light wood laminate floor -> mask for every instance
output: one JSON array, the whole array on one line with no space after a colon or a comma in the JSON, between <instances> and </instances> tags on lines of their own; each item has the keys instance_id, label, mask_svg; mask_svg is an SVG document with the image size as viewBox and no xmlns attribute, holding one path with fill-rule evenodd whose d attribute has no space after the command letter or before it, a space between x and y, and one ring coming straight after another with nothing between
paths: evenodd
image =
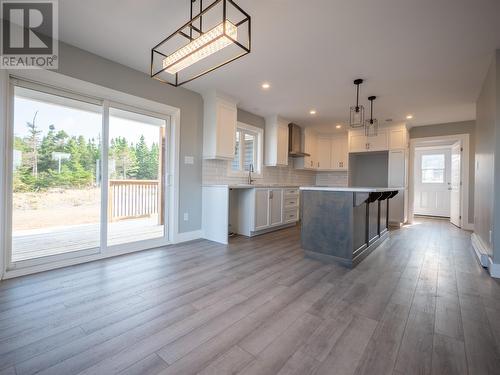
<instances>
[{"instance_id":1,"label":"light wood laminate floor","mask_svg":"<svg viewBox=\"0 0 500 375\"><path fill-rule=\"evenodd\" d=\"M296 227L249 239L236 237L228 247L205 241L153 250L0 282L0 374L63 374L280 374L500 374L500 285L477 264L470 245L470 235L443 221L422 220L415 225L394 231L389 239L353 270L304 259Z\"/></svg>"}]
</instances>

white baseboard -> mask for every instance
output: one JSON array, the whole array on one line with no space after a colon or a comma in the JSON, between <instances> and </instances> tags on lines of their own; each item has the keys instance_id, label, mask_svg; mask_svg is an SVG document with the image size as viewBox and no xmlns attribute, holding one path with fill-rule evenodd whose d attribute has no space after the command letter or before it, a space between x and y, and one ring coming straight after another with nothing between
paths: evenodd
<instances>
[{"instance_id":1,"label":"white baseboard","mask_svg":"<svg viewBox=\"0 0 500 375\"><path fill-rule=\"evenodd\" d=\"M483 267L489 267L490 262L489 259L488 253L482 241L476 233L471 234L471 242L476 255L480 263Z\"/></svg>"},{"instance_id":2,"label":"white baseboard","mask_svg":"<svg viewBox=\"0 0 500 375\"><path fill-rule=\"evenodd\" d=\"M489 256L488 258L489 263L488 265L488 269L491 277L496 278L500 278L500 264L496 263L493 263L493 261Z\"/></svg>"},{"instance_id":3,"label":"white baseboard","mask_svg":"<svg viewBox=\"0 0 500 375\"><path fill-rule=\"evenodd\" d=\"M175 236L173 243L179 243L191 241L203 238L203 234L202 230L198 230L194 231L179 233Z\"/></svg>"},{"instance_id":4,"label":"white baseboard","mask_svg":"<svg viewBox=\"0 0 500 375\"><path fill-rule=\"evenodd\" d=\"M472 231L474 230L474 224L472 223L467 222L462 225L462 229Z\"/></svg>"}]
</instances>

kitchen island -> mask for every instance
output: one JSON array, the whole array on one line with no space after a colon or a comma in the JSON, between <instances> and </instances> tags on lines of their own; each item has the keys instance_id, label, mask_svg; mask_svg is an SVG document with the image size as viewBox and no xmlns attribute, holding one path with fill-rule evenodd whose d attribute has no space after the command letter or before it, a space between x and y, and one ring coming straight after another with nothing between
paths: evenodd
<instances>
[{"instance_id":1,"label":"kitchen island","mask_svg":"<svg viewBox=\"0 0 500 375\"><path fill-rule=\"evenodd\" d=\"M398 194L404 188L387 188L353 187L343 188L314 186L316 187L301 187L301 244L307 256L319 260L329 262L337 262L349 267L355 266L385 240L389 234L388 229L388 222L389 200Z\"/></svg>"}]
</instances>

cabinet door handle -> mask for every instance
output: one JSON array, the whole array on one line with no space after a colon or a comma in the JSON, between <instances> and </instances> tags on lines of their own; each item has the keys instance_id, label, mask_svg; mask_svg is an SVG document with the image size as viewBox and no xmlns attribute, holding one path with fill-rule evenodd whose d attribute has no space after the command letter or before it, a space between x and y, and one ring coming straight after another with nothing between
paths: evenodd
<instances>
[{"instance_id":1,"label":"cabinet door handle","mask_svg":"<svg viewBox=\"0 0 500 375\"><path fill-rule=\"evenodd\" d=\"M269 195L270 199L273 199L273 191L270 191Z\"/></svg>"}]
</instances>

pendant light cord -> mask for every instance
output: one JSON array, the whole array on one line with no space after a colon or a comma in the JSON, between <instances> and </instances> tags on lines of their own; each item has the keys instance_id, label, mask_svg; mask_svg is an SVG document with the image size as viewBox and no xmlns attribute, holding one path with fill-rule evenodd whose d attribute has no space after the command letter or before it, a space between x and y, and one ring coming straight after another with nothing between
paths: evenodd
<instances>
[{"instance_id":1,"label":"pendant light cord","mask_svg":"<svg viewBox=\"0 0 500 375\"><path fill-rule=\"evenodd\" d=\"M360 111L359 110L359 84L355 85L357 86L357 92L356 107L356 112Z\"/></svg>"},{"instance_id":2,"label":"pendant light cord","mask_svg":"<svg viewBox=\"0 0 500 375\"><path fill-rule=\"evenodd\" d=\"M371 100L371 104L370 119L370 123L373 124L373 100Z\"/></svg>"},{"instance_id":3,"label":"pendant light cord","mask_svg":"<svg viewBox=\"0 0 500 375\"><path fill-rule=\"evenodd\" d=\"M376 98L376 96L371 96L367 99L369 100L371 104L370 105L370 124L373 124L373 102Z\"/></svg>"}]
</instances>

